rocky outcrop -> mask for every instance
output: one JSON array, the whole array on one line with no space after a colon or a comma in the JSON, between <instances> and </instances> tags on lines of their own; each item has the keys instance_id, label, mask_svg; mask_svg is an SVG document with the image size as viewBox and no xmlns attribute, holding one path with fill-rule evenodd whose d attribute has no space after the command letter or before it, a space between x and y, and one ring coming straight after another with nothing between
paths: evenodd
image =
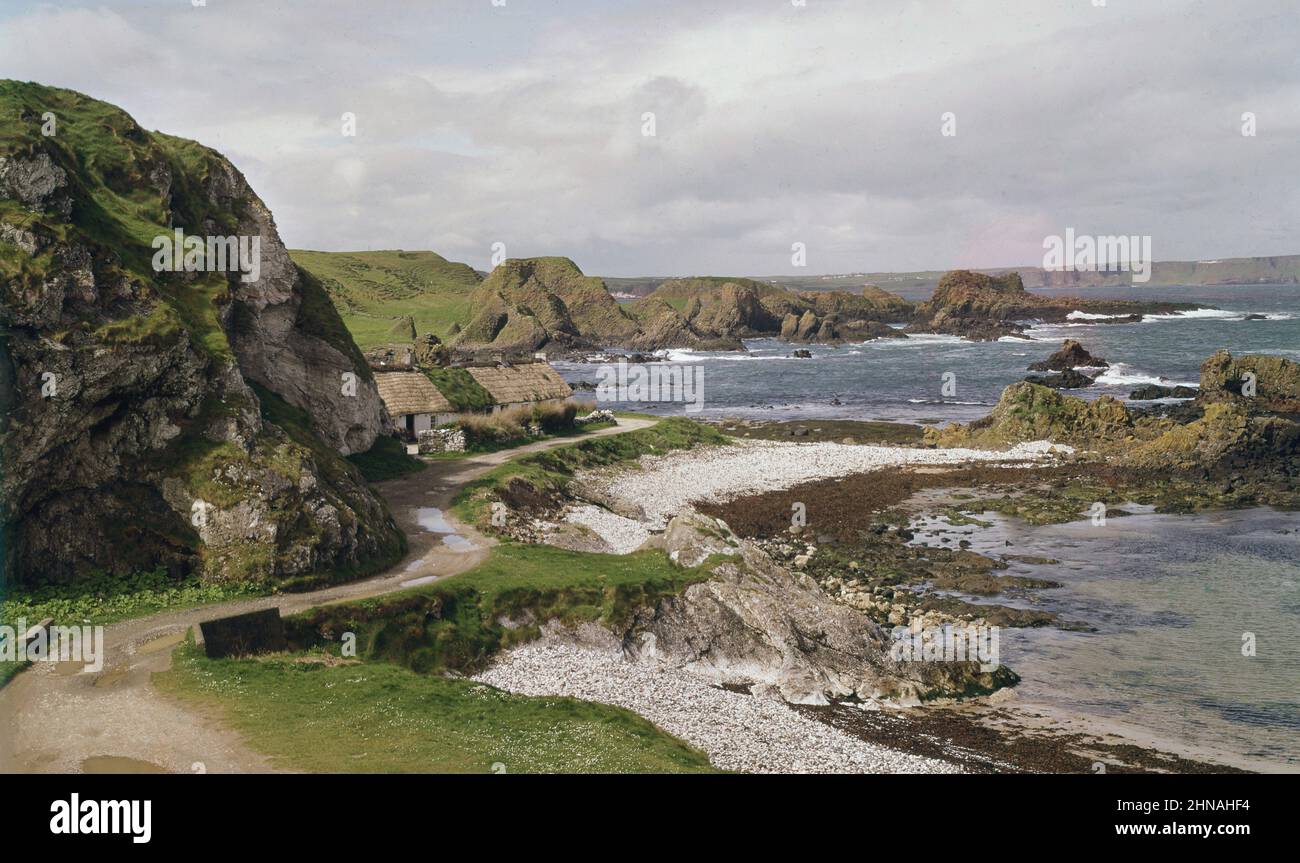
<instances>
[{"instance_id":1,"label":"rocky outcrop","mask_svg":"<svg viewBox=\"0 0 1300 863\"><path fill-rule=\"evenodd\" d=\"M474 315L452 342L452 348L464 352L488 350L501 353L526 353L546 347L569 348L593 348L609 345L626 345L636 337L639 329L635 320L625 313L600 279L586 277L569 258L509 259L500 264L472 293L469 303Z\"/></svg>"},{"instance_id":2,"label":"rocky outcrop","mask_svg":"<svg viewBox=\"0 0 1300 863\"><path fill-rule=\"evenodd\" d=\"M1058 373L1046 375L1032 375L1025 378L1026 382L1056 389L1072 389L1089 387L1095 383L1095 379L1072 369L1067 369Z\"/></svg>"},{"instance_id":3,"label":"rocky outcrop","mask_svg":"<svg viewBox=\"0 0 1300 863\"><path fill-rule=\"evenodd\" d=\"M1195 398L1198 394L1198 388L1182 385L1168 386L1156 384L1147 384L1136 388L1130 392L1129 399L1140 401L1168 398Z\"/></svg>"},{"instance_id":4,"label":"rocky outcrop","mask_svg":"<svg viewBox=\"0 0 1300 863\"><path fill-rule=\"evenodd\" d=\"M1047 360L1035 362L1028 366L1029 371L1051 371L1062 372L1081 367L1100 368L1109 367L1109 363L1103 359L1094 356L1083 347L1078 341L1071 339L1065 339L1061 348L1050 356Z\"/></svg>"},{"instance_id":5,"label":"rocky outcrop","mask_svg":"<svg viewBox=\"0 0 1300 863\"><path fill-rule=\"evenodd\" d=\"M0 119L11 133L0 146L0 221L33 237L36 254L15 243L0 256L0 321L9 331L15 406L0 444L0 503L11 531L10 577L69 581L96 571L128 572L163 567L215 579L281 581L363 571L398 555L403 540L383 505L341 454L367 449L381 430L384 414L368 368L324 294L289 261L268 210L224 157L195 143L144 131L124 112L71 91L0 81ZM147 232L171 239L178 228L190 236L256 237L261 251L256 279L235 270L157 271ZM41 136L39 117L46 110L57 113L67 134Z\"/></svg>"},{"instance_id":6,"label":"rocky outcrop","mask_svg":"<svg viewBox=\"0 0 1300 863\"><path fill-rule=\"evenodd\" d=\"M724 523L688 510L671 519L664 537L664 549L673 560L687 567L718 559L712 577L639 613L624 640L625 652L632 658L670 663L724 684L749 686L754 692L774 692L793 703L821 704L844 697L915 705L923 696L990 691L1016 680L1003 666L983 673L975 662L895 662L889 655L890 644L884 632L866 616L828 597L810 576L794 573L776 564L757 544L737 538Z\"/></svg>"},{"instance_id":7,"label":"rocky outcrop","mask_svg":"<svg viewBox=\"0 0 1300 863\"><path fill-rule=\"evenodd\" d=\"M1133 421L1122 403L1108 396L1089 401L1063 395L1054 390L1034 383L1023 382L1007 386L990 415L966 425L955 424L942 428L926 428L925 433L927 442L941 446L1002 447L1013 443L1041 440L1084 446L1123 441L1132 437L1134 429Z\"/></svg>"},{"instance_id":8,"label":"rocky outcrop","mask_svg":"<svg viewBox=\"0 0 1300 863\"><path fill-rule=\"evenodd\" d=\"M1268 499L1291 500L1300 489L1300 428L1295 409L1300 390L1296 364L1277 356L1234 357L1221 350L1202 364L1201 386L1194 400L1172 415L1129 409L1121 402L1106 396L1088 402L1029 382L1007 386L991 414L972 423L925 430L926 439L931 445L997 447L1013 442L1046 439L1107 457L1114 463L1160 476L1178 474L1199 482L1228 476L1229 484L1244 483L1284 490L1285 495ZM1250 394L1249 375L1253 375L1254 395Z\"/></svg>"},{"instance_id":9,"label":"rocky outcrop","mask_svg":"<svg viewBox=\"0 0 1300 863\"><path fill-rule=\"evenodd\" d=\"M1027 292L1019 274L1012 272L998 276L958 269L944 275L929 300L917 306L913 320L906 330L910 333L934 333L960 336L971 340L986 341L1022 334L1031 320L1053 323L1065 322L1074 311L1096 316L1099 323L1110 323L1140 321L1143 315L1192 310L1201 307L1192 303L1146 302L1048 297Z\"/></svg>"},{"instance_id":10,"label":"rocky outcrop","mask_svg":"<svg viewBox=\"0 0 1300 863\"><path fill-rule=\"evenodd\" d=\"M1234 357L1226 351L1218 351L1202 364L1200 382L1200 399L1206 402L1239 403L1251 410L1281 413L1300 413L1300 364L1277 356L1253 355Z\"/></svg>"}]
</instances>

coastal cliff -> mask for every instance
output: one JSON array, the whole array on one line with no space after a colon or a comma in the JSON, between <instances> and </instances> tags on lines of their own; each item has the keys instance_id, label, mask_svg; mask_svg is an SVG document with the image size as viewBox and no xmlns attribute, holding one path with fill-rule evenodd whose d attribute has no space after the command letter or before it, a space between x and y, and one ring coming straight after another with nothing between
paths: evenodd
<instances>
[{"instance_id":1,"label":"coastal cliff","mask_svg":"<svg viewBox=\"0 0 1300 863\"><path fill-rule=\"evenodd\" d=\"M161 568L215 580L277 581L366 570L397 555L403 541L388 512L342 455L367 451L384 430L385 416L372 376L323 289L289 260L268 209L227 159L200 144L143 129L122 110L71 91L0 81L0 322L7 330L14 371L14 409L0 445L5 469L0 484L5 519L12 528L11 577L24 581L73 581L99 571L124 573ZM182 245L160 269L160 254L173 239L215 237L243 244L237 265L218 268L205 249Z\"/></svg>"}]
</instances>

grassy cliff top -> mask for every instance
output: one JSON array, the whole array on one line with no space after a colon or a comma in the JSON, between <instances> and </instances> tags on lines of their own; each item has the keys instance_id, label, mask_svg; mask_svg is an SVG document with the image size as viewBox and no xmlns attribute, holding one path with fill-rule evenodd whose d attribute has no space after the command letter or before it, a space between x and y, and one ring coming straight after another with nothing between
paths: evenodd
<instances>
[{"instance_id":1,"label":"grassy cliff top","mask_svg":"<svg viewBox=\"0 0 1300 863\"><path fill-rule=\"evenodd\" d=\"M316 277L326 289L357 344L364 348L393 341L392 329L404 318L411 318L418 333L432 332L444 339L450 337L453 324L463 325L471 316L470 296L480 282L479 274L466 264L450 261L431 251L390 250L355 252L327 252L290 249L290 256L299 266Z\"/></svg>"}]
</instances>

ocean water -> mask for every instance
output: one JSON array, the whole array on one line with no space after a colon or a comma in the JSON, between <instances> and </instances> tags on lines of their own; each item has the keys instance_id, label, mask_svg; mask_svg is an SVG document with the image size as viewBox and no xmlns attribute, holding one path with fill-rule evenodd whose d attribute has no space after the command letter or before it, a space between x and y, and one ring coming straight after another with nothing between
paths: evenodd
<instances>
[{"instance_id":1,"label":"ocean water","mask_svg":"<svg viewBox=\"0 0 1300 863\"><path fill-rule=\"evenodd\" d=\"M809 345L813 359L791 359L795 345L768 338L747 341L748 353L665 351L662 359L703 368L703 407L696 418L727 416L788 419L821 418L908 421L967 421L986 415L1007 385L1023 379L1030 363L1050 356L1065 338L1073 338L1112 364L1093 387L1068 392L1089 399L1104 394L1126 398L1133 388L1144 383L1196 384L1201 362L1219 347L1238 353L1273 353L1300 360L1300 285L1235 287L1095 289L1091 291L1038 291L1049 294L1197 302L1214 308L1180 315L1163 316L1136 324L1105 324L1082 319L1064 325L1036 326L1027 331L1032 340L1006 339L996 342L967 342L956 337L924 335L835 346ZM562 375L571 382L598 382L596 365L557 362ZM682 403L614 403L603 405L672 415L685 413ZM1248 314L1265 314L1266 320L1245 320ZM950 380L955 387L945 396L944 381ZM904 290L909 299L924 299Z\"/></svg>"},{"instance_id":2,"label":"ocean water","mask_svg":"<svg viewBox=\"0 0 1300 863\"><path fill-rule=\"evenodd\" d=\"M961 527L978 550L1056 557L1059 566L1014 565L1008 572L1054 579L1064 586L997 602L1043 608L1096 627L1096 634L1051 629L1003 630L1002 659L1023 676L1017 697L1023 703L1093 720L1132 739L1217 760L1267 770L1300 771L1300 514L1257 509L1186 516L1141 513L1094 527L1090 521L1043 527L995 517L993 528ZM1029 363L1049 356L1066 337L1113 363L1092 388L1068 391L1087 399L1106 394L1124 398L1141 383L1197 384L1201 362L1216 350L1276 354L1300 361L1300 287L1291 284L1205 288L1140 288L1042 293L1198 302L1212 309L1129 324L1102 324L1084 319L1029 330L1032 341L1013 339L981 344L938 335L809 348L814 359L789 358L796 346L774 340L750 340L748 354L668 351L664 359L703 368L704 406L697 418L728 416L812 420L823 418L911 421L968 421L988 414L1005 386L1024 378ZM560 370L569 381L597 381L597 366L566 363ZM670 416L684 413L682 404L613 404ZM1254 633L1256 656L1242 656L1244 634ZM954 375L956 394L943 395L944 373Z\"/></svg>"},{"instance_id":3,"label":"ocean water","mask_svg":"<svg viewBox=\"0 0 1300 863\"><path fill-rule=\"evenodd\" d=\"M1055 566L1013 562L1006 573L1053 579L1063 585L1056 589L1032 591L1020 598L968 599L1058 612L1063 619L1087 623L1098 631L1089 634L1053 628L1000 630L1001 659L1023 677L1016 691L1019 703L1092 719L1128 737L1246 768L1300 773L1300 515L1262 508L1185 516L1156 514L1132 505L1136 515L1108 518L1103 526L1085 520L1042 528L987 513L979 517L992 527L960 526L956 530L972 543L972 550L994 555L1007 552L1056 558Z\"/></svg>"}]
</instances>

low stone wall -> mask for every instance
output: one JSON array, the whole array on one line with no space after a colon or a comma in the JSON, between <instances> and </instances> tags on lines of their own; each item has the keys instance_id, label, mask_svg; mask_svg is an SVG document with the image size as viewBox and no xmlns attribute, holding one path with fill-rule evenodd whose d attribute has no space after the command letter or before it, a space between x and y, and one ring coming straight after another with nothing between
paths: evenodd
<instances>
[{"instance_id":1,"label":"low stone wall","mask_svg":"<svg viewBox=\"0 0 1300 863\"><path fill-rule=\"evenodd\" d=\"M603 422L615 422L616 420L613 412L606 409L597 409L584 416L578 417L574 420L575 424L583 425L592 423Z\"/></svg>"},{"instance_id":2,"label":"low stone wall","mask_svg":"<svg viewBox=\"0 0 1300 863\"><path fill-rule=\"evenodd\" d=\"M205 654L210 658L236 657L260 653L284 651L287 647L285 628L278 608L271 608L202 622L200 628L204 643Z\"/></svg>"},{"instance_id":3,"label":"low stone wall","mask_svg":"<svg viewBox=\"0 0 1300 863\"><path fill-rule=\"evenodd\" d=\"M417 437L418 443L418 453L427 454L442 452L464 452L466 448L466 436L464 430L457 428L435 428L419 432Z\"/></svg>"}]
</instances>

